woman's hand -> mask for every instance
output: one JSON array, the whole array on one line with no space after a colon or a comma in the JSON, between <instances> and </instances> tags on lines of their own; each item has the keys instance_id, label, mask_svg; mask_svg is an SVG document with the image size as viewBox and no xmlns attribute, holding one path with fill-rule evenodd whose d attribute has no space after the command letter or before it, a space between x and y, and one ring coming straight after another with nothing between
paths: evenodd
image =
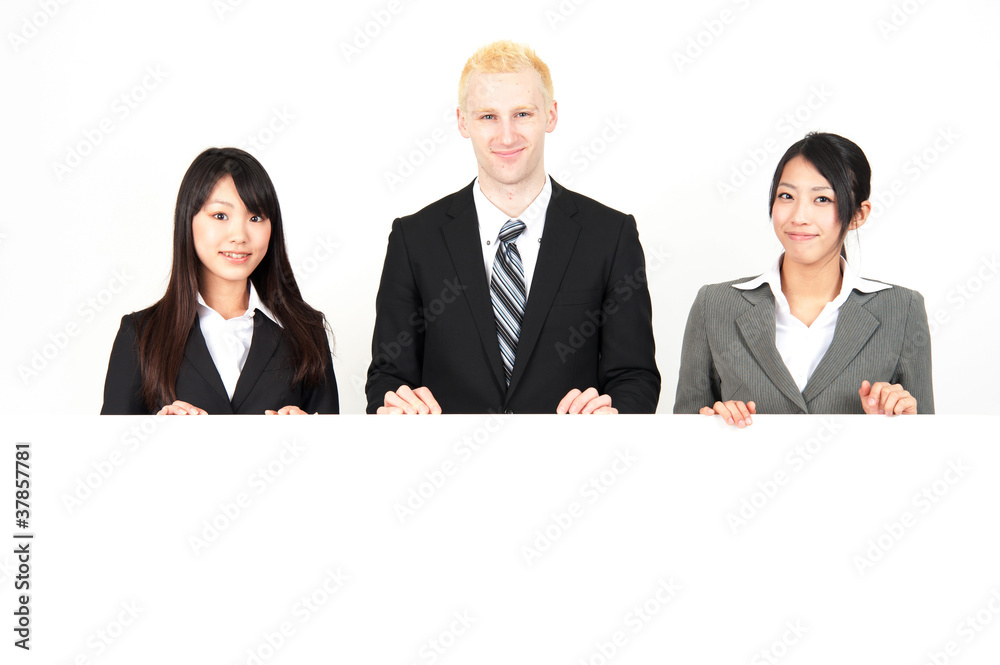
<instances>
[{"instance_id":1,"label":"woman's hand","mask_svg":"<svg viewBox=\"0 0 1000 665\"><path fill-rule=\"evenodd\" d=\"M181 400L175 400L172 404L164 405L156 415L209 415L206 411Z\"/></svg>"},{"instance_id":2,"label":"woman's hand","mask_svg":"<svg viewBox=\"0 0 1000 665\"><path fill-rule=\"evenodd\" d=\"M302 410L298 406L288 405L276 410L266 410L264 415L309 415L308 413Z\"/></svg>"},{"instance_id":3,"label":"woman's hand","mask_svg":"<svg viewBox=\"0 0 1000 665\"><path fill-rule=\"evenodd\" d=\"M755 403L752 401L745 403L741 401L729 400L724 403L717 401L713 407L702 407L699 412L702 415L721 415L728 425L735 425L740 428L751 425L752 421L751 415L756 413L755 407Z\"/></svg>"},{"instance_id":4,"label":"woman's hand","mask_svg":"<svg viewBox=\"0 0 1000 665\"><path fill-rule=\"evenodd\" d=\"M877 382L873 384L866 380L862 383L859 393L862 407L866 414L873 415L878 414L891 415L902 415L917 414L917 400L899 384L890 384L886 382Z\"/></svg>"}]
</instances>

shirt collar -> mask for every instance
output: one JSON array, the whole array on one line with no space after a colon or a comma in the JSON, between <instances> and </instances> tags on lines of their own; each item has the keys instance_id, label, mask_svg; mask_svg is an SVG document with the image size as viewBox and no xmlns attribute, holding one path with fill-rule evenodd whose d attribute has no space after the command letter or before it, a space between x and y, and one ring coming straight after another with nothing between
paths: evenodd
<instances>
[{"instance_id":1,"label":"shirt collar","mask_svg":"<svg viewBox=\"0 0 1000 665\"><path fill-rule=\"evenodd\" d=\"M518 219L524 223L526 228L520 237L529 238L540 238L544 224L547 209L552 193L551 178L547 175L541 191L521 215L515 218L510 217L490 201L482 191L477 177L473 184L473 191L477 214L482 237L495 240L499 238L500 231L505 223L511 219Z\"/></svg>"},{"instance_id":2,"label":"shirt collar","mask_svg":"<svg viewBox=\"0 0 1000 665\"><path fill-rule=\"evenodd\" d=\"M276 317L266 305L264 305L259 296L252 281L248 280L250 287L248 306L247 311L241 316L246 317L253 318L255 310L258 310L270 319L280 327L283 327ZM219 320L223 320L222 315L207 305L200 291L196 294L199 316L203 322L207 318L217 317Z\"/></svg>"},{"instance_id":3,"label":"shirt collar","mask_svg":"<svg viewBox=\"0 0 1000 665\"><path fill-rule=\"evenodd\" d=\"M841 291L832 302L837 307L844 302L854 289L864 293L872 293L882 290L891 288L891 285L862 278L850 265L842 255L840 259L843 278ZM787 309L788 305L781 288L780 267L783 254L782 252L767 271L759 276L748 281L733 285L734 288L745 290L753 290L765 283L769 285L774 295L776 304Z\"/></svg>"}]
</instances>

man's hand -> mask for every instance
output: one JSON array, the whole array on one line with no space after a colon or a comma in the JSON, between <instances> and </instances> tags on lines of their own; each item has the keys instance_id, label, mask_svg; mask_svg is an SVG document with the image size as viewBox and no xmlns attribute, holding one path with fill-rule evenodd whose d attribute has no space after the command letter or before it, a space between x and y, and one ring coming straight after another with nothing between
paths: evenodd
<instances>
[{"instance_id":1,"label":"man's hand","mask_svg":"<svg viewBox=\"0 0 1000 665\"><path fill-rule=\"evenodd\" d=\"M378 408L376 413L380 415L392 414L397 415L405 414L409 415L442 414L441 408L431 392L427 387L420 387L412 389L404 385L393 391L389 391L385 394L383 406Z\"/></svg>"},{"instance_id":2,"label":"man's hand","mask_svg":"<svg viewBox=\"0 0 1000 665\"><path fill-rule=\"evenodd\" d=\"M591 387L582 392L578 389L574 389L568 392L559 403L556 409L556 414L617 414L618 410L611 406L613 400L608 394L600 395L595 388Z\"/></svg>"}]
</instances>

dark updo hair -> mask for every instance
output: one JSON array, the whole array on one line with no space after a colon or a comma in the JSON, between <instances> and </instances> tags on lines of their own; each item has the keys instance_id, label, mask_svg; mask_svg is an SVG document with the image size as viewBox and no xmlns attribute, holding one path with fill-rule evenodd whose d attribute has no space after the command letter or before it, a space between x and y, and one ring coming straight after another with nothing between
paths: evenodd
<instances>
[{"instance_id":1,"label":"dark updo hair","mask_svg":"<svg viewBox=\"0 0 1000 665\"><path fill-rule=\"evenodd\" d=\"M811 132L788 148L777 165L771 182L769 208L769 216L776 200L777 189L786 164L794 158L800 156L807 160L832 186L836 200L838 220L841 224L841 255L847 258L843 243L855 214L861 209L861 203L869 199L871 191L871 168L863 151L853 142L839 135L828 133Z\"/></svg>"}]
</instances>

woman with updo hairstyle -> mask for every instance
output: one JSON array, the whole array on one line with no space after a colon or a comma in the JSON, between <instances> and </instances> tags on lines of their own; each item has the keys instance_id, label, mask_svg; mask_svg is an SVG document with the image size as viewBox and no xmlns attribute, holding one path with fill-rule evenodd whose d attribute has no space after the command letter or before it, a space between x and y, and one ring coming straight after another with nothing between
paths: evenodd
<instances>
[{"instance_id":1,"label":"woman with updo hairstyle","mask_svg":"<svg viewBox=\"0 0 1000 665\"><path fill-rule=\"evenodd\" d=\"M303 301L289 264L277 195L268 174L253 156L237 148L210 148L199 155L189 167L180 185L174 216L172 268L165 295L150 308L124 316L109 361L101 414L153 414L162 415L339 413L339 402L325 317Z\"/></svg>"},{"instance_id":2,"label":"woman with updo hairstyle","mask_svg":"<svg viewBox=\"0 0 1000 665\"><path fill-rule=\"evenodd\" d=\"M702 286L692 306L685 331L674 412L722 416L727 424L746 427L755 413L799 413L896 415L934 412L929 331L923 298L918 292L895 285L862 278L848 264L844 241L848 232L862 227L871 212L870 193L871 168L862 150L850 140L831 133L811 133L784 152L771 182L769 208L773 229L784 250L768 271L758 276Z\"/></svg>"}]
</instances>

